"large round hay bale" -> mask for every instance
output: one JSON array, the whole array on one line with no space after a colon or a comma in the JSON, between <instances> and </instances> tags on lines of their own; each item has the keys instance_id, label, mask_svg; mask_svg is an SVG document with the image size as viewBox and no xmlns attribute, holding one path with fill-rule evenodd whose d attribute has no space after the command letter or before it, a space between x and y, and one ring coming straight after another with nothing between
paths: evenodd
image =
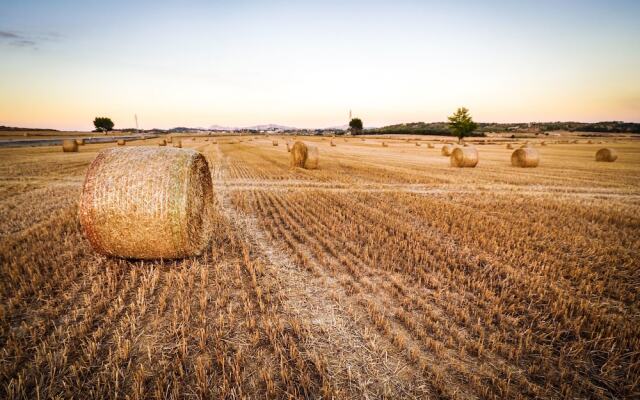
<instances>
[{"instance_id":1,"label":"large round hay bale","mask_svg":"<svg viewBox=\"0 0 640 400\"><path fill-rule=\"evenodd\" d=\"M78 146L77 142L73 139L64 139L62 145L63 152L77 152L78 150Z\"/></svg>"},{"instance_id":2,"label":"large round hay bale","mask_svg":"<svg viewBox=\"0 0 640 400\"><path fill-rule=\"evenodd\" d=\"M106 255L138 259L179 258L199 254L207 244L209 235L208 224L212 198L212 183L207 160L199 153L190 149L142 147L112 148L100 152L87 171L79 207L80 222L87 238L97 252Z\"/></svg>"},{"instance_id":3,"label":"large round hay bale","mask_svg":"<svg viewBox=\"0 0 640 400\"><path fill-rule=\"evenodd\" d=\"M477 149L471 145L467 147L457 147L452 150L450 158L450 165L456 167L475 167L478 163L479 158Z\"/></svg>"},{"instance_id":4,"label":"large round hay bale","mask_svg":"<svg viewBox=\"0 0 640 400\"><path fill-rule=\"evenodd\" d=\"M442 146L441 150L441 154L445 156L451 156L453 150L458 147L458 146L450 144L446 144Z\"/></svg>"},{"instance_id":5,"label":"large round hay bale","mask_svg":"<svg viewBox=\"0 0 640 400\"><path fill-rule=\"evenodd\" d=\"M305 168L308 169L317 169L319 165L319 151L317 147L315 146L308 146L308 151L307 158L305 164Z\"/></svg>"},{"instance_id":6,"label":"large round hay bale","mask_svg":"<svg viewBox=\"0 0 640 400\"><path fill-rule=\"evenodd\" d=\"M511 156L511 162L512 166L518 167L531 168L539 166L539 154L537 150L533 148L519 148L514 151Z\"/></svg>"},{"instance_id":7,"label":"large round hay bale","mask_svg":"<svg viewBox=\"0 0 640 400\"><path fill-rule=\"evenodd\" d=\"M600 148L596 153L596 161L607 162L615 162L618 157L617 153L614 149L610 148Z\"/></svg>"},{"instance_id":8,"label":"large round hay bale","mask_svg":"<svg viewBox=\"0 0 640 400\"><path fill-rule=\"evenodd\" d=\"M182 143L180 139L178 139L174 141L173 146L173 147L178 148L182 148Z\"/></svg>"},{"instance_id":9,"label":"large round hay bale","mask_svg":"<svg viewBox=\"0 0 640 400\"><path fill-rule=\"evenodd\" d=\"M83 138L78 138L80 139L76 139L76 143L79 145L84 145L85 143L85 139Z\"/></svg>"},{"instance_id":10,"label":"large round hay bale","mask_svg":"<svg viewBox=\"0 0 640 400\"><path fill-rule=\"evenodd\" d=\"M123 139L119 139L118 141L117 139L117 145L120 146L124 146L126 143L127 142Z\"/></svg>"},{"instance_id":11,"label":"large round hay bale","mask_svg":"<svg viewBox=\"0 0 640 400\"><path fill-rule=\"evenodd\" d=\"M159 142L159 146L166 146L166 141L167 140L163 139Z\"/></svg>"},{"instance_id":12,"label":"large round hay bale","mask_svg":"<svg viewBox=\"0 0 640 400\"><path fill-rule=\"evenodd\" d=\"M290 160L291 167L304 168L308 157L308 149L306 145L302 142L296 141L293 145L290 152L291 153Z\"/></svg>"}]
</instances>

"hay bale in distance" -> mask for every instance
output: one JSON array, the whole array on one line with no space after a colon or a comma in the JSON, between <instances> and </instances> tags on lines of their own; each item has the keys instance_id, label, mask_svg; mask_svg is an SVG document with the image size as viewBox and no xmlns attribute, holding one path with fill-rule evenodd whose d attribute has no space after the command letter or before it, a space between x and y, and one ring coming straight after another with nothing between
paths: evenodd
<instances>
[{"instance_id":1,"label":"hay bale in distance","mask_svg":"<svg viewBox=\"0 0 640 400\"><path fill-rule=\"evenodd\" d=\"M286 144L287 152L291 152L291 147L289 143L287 142Z\"/></svg>"},{"instance_id":2,"label":"hay bale in distance","mask_svg":"<svg viewBox=\"0 0 640 400\"><path fill-rule=\"evenodd\" d=\"M509 143L506 145L506 149L513 149L513 147L511 143Z\"/></svg>"},{"instance_id":3,"label":"hay bale in distance","mask_svg":"<svg viewBox=\"0 0 640 400\"><path fill-rule=\"evenodd\" d=\"M164 139L162 139L159 144L159 146L166 146L166 140Z\"/></svg>"},{"instance_id":4,"label":"hay bale in distance","mask_svg":"<svg viewBox=\"0 0 640 400\"><path fill-rule=\"evenodd\" d=\"M277 140L273 140L272 143L273 146L278 146L278 142Z\"/></svg>"},{"instance_id":5,"label":"hay bale in distance","mask_svg":"<svg viewBox=\"0 0 640 400\"><path fill-rule=\"evenodd\" d=\"M120 146L124 146L126 143L127 142L123 139L119 139L118 141L117 139L117 145Z\"/></svg>"},{"instance_id":6,"label":"hay bale in distance","mask_svg":"<svg viewBox=\"0 0 640 400\"><path fill-rule=\"evenodd\" d=\"M600 148L596 153L596 161L603 162L612 162L616 161L618 157L617 153L614 149L610 148Z\"/></svg>"},{"instance_id":7,"label":"hay bale in distance","mask_svg":"<svg viewBox=\"0 0 640 400\"><path fill-rule=\"evenodd\" d=\"M85 139L83 138L78 138L80 139L76 139L76 143L79 145L84 145L85 143Z\"/></svg>"},{"instance_id":8,"label":"hay bale in distance","mask_svg":"<svg viewBox=\"0 0 640 400\"><path fill-rule=\"evenodd\" d=\"M514 151L511 156L511 164L516 167L531 168L537 167L539 164L539 154L537 150L533 148L519 148Z\"/></svg>"},{"instance_id":9,"label":"hay bale in distance","mask_svg":"<svg viewBox=\"0 0 640 400\"><path fill-rule=\"evenodd\" d=\"M173 147L178 148L182 148L182 143L180 139L178 139L173 143Z\"/></svg>"},{"instance_id":10,"label":"hay bale in distance","mask_svg":"<svg viewBox=\"0 0 640 400\"><path fill-rule=\"evenodd\" d=\"M429 149L433 149L434 148L434 144L430 143L428 143L427 146Z\"/></svg>"},{"instance_id":11,"label":"hay bale in distance","mask_svg":"<svg viewBox=\"0 0 640 400\"><path fill-rule=\"evenodd\" d=\"M416 147L417 146L421 146L422 145L418 142L415 142Z\"/></svg>"},{"instance_id":12,"label":"hay bale in distance","mask_svg":"<svg viewBox=\"0 0 640 400\"><path fill-rule=\"evenodd\" d=\"M62 148L63 152L78 152L78 145L75 139L64 139L62 144Z\"/></svg>"},{"instance_id":13,"label":"hay bale in distance","mask_svg":"<svg viewBox=\"0 0 640 400\"><path fill-rule=\"evenodd\" d=\"M172 138L173 137L170 136L166 137L166 143L172 143Z\"/></svg>"},{"instance_id":14,"label":"hay bale in distance","mask_svg":"<svg viewBox=\"0 0 640 400\"><path fill-rule=\"evenodd\" d=\"M466 147L457 147L452 150L450 158L450 165L454 167L467 167L471 168L475 167L478 163L479 159L478 152L476 148L472 146Z\"/></svg>"},{"instance_id":15,"label":"hay bale in distance","mask_svg":"<svg viewBox=\"0 0 640 400\"><path fill-rule=\"evenodd\" d=\"M388 147L388 144L386 142L382 142L382 147Z\"/></svg>"},{"instance_id":16,"label":"hay bale in distance","mask_svg":"<svg viewBox=\"0 0 640 400\"><path fill-rule=\"evenodd\" d=\"M138 259L180 258L199 254L206 247L209 237L208 224L212 201L212 183L207 161L200 153L190 149L142 147L112 148L100 152L87 170L79 207L79 218L86 237L97 252L105 255Z\"/></svg>"},{"instance_id":17,"label":"hay bale in distance","mask_svg":"<svg viewBox=\"0 0 640 400\"><path fill-rule=\"evenodd\" d=\"M330 140L330 146L332 147L336 147L336 145L333 140Z\"/></svg>"},{"instance_id":18,"label":"hay bale in distance","mask_svg":"<svg viewBox=\"0 0 640 400\"><path fill-rule=\"evenodd\" d=\"M458 146L450 144L446 144L442 146L441 150L441 154L445 156L451 156L453 150L458 147Z\"/></svg>"},{"instance_id":19,"label":"hay bale in distance","mask_svg":"<svg viewBox=\"0 0 640 400\"><path fill-rule=\"evenodd\" d=\"M317 169L319 165L319 152L318 147L314 146L308 146L308 150L307 157L305 164L305 169Z\"/></svg>"},{"instance_id":20,"label":"hay bale in distance","mask_svg":"<svg viewBox=\"0 0 640 400\"><path fill-rule=\"evenodd\" d=\"M304 168L308 157L308 149L306 145L302 142L296 141L293 145L290 152L291 154L290 159L290 163L291 167Z\"/></svg>"}]
</instances>

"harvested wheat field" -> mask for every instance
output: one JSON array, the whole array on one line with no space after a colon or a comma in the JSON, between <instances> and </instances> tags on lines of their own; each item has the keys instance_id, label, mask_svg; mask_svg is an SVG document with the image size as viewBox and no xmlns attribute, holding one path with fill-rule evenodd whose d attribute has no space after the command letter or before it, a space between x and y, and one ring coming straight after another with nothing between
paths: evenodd
<instances>
[{"instance_id":1,"label":"harvested wheat field","mask_svg":"<svg viewBox=\"0 0 640 400\"><path fill-rule=\"evenodd\" d=\"M478 146L479 161L475 168L455 168L441 152L441 142L430 148L391 138L348 139L333 148L330 141L300 137L296 139L319 149L319 169L291 168L288 149L263 136L239 143L222 137L215 142L182 141L182 148L200 151L210 167L213 188L209 243L201 255L175 260L131 260L108 257L95 252L83 233L78 214L85 173L100 150L119 147L115 144L84 144L77 152L63 153L59 146L0 149L0 398L161 399L192 398L449 398L453 399L556 398L637 398L640 394L640 143L627 140L598 145L580 144L534 145L540 155L538 168L514 168L505 142ZM596 162L595 152L605 145L618 153L616 163ZM144 145L159 149L160 139L126 142L125 151Z\"/></svg>"}]
</instances>

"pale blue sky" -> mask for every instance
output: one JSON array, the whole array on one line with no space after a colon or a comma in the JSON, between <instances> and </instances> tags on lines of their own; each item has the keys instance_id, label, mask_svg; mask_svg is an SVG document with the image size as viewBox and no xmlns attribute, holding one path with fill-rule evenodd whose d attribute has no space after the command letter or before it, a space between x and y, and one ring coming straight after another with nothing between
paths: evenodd
<instances>
[{"instance_id":1,"label":"pale blue sky","mask_svg":"<svg viewBox=\"0 0 640 400\"><path fill-rule=\"evenodd\" d=\"M451 2L411 1L185 1L177 2L129 1L0 1L0 124L65 129L90 129L94 115L110 115L119 127L133 127L133 114L138 113L143 128L274 123L306 127L321 127L345 124L349 107L369 126L416 121L441 121L459 106L468 106L479 121L612 120L640 121L640 1L455 1Z\"/></svg>"}]
</instances>

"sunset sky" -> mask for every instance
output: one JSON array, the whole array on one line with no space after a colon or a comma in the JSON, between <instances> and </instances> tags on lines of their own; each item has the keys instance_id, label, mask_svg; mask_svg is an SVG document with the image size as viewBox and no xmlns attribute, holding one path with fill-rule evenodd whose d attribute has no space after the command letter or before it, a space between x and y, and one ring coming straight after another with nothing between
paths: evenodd
<instances>
[{"instance_id":1,"label":"sunset sky","mask_svg":"<svg viewBox=\"0 0 640 400\"><path fill-rule=\"evenodd\" d=\"M349 108L369 126L418 121L442 121L459 106L468 107L476 121L516 122L568 120L586 121L619 120L640 122L640 1L402 1L109 1L1 0L0 5L0 125L78 130L91 130L94 116L110 116L118 128L134 127L134 113L139 116L141 128L204 127L214 124L234 126L274 123L299 127L326 127L346 124Z\"/></svg>"}]
</instances>

